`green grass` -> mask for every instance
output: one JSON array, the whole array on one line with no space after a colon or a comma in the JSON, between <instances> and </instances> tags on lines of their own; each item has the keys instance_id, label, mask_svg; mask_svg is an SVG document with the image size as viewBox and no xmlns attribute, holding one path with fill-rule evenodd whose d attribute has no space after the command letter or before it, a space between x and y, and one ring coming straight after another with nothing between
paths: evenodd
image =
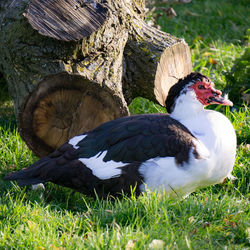
<instances>
[{"instance_id":1,"label":"green grass","mask_svg":"<svg viewBox=\"0 0 250 250\"><path fill-rule=\"evenodd\" d=\"M13 112L13 104L8 96L6 85L0 80L0 226L0 249L98 249L157 249L157 245L154 240L161 240L158 249L246 249L250 247L249 194L249 155L250 149L249 108L242 104L242 98L236 99L237 105L234 111L220 107L212 107L225 114L232 122L237 134L238 143L236 160L233 175L237 177L235 181L228 180L221 184L199 190L183 200L170 198L163 193L149 193L136 197L102 200L89 198L66 188L62 188L52 184L47 184L45 192L33 191L29 188L20 188L13 183L3 181L3 176L8 172L26 167L37 159L27 147L20 137L16 127ZM246 35L249 23L247 1L226 0L216 1L209 0L203 1L193 0L190 4L173 6L179 17L170 19L159 15L157 21L162 29L179 37L184 37L191 47L194 69L211 77L219 87L230 90L232 85L231 78L235 82L234 86L240 86L244 77L244 87L247 88L247 74L245 70L240 69L240 74L235 75L232 70L239 60L244 57L249 41ZM165 112L165 109L143 98L136 98L130 106L131 113L144 113ZM241 97L241 87L234 89L236 96Z\"/></svg>"}]
</instances>

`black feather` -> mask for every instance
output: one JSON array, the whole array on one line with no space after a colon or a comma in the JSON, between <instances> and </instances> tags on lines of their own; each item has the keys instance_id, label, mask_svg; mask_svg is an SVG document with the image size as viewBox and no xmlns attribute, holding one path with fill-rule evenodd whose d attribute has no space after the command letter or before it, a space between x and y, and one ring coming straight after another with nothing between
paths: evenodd
<instances>
[{"instance_id":1,"label":"black feather","mask_svg":"<svg viewBox=\"0 0 250 250\"><path fill-rule=\"evenodd\" d=\"M101 152L106 151L107 152L103 160L106 162L112 160L118 162L131 163L135 161L143 162L149 159L157 157L175 156L178 155L178 162L188 161L190 148L195 148L193 141L195 138L189 130L183 125L166 114L152 114L150 115L143 115L124 117L108 122L89 132L86 137L77 144L78 147L77 152L79 158L89 158L94 156Z\"/></svg>"},{"instance_id":2,"label":"black feather","mask_svg":"<svg viewBox=\"0 0 250 250\"><path fill-rule=\"evenodd\" d=\"M171 113L173 110L175 101L181 93L182 91L186 86L188 84L192 82L195 82L200 81L204 78L208 79L209 80L208 78L200 73L196 72L192 72L184 78L180 79L179 80L179 81L170 88L167 98L165 102L166 110L167 108L168 113Z\"/></svg>"}]
</instances>

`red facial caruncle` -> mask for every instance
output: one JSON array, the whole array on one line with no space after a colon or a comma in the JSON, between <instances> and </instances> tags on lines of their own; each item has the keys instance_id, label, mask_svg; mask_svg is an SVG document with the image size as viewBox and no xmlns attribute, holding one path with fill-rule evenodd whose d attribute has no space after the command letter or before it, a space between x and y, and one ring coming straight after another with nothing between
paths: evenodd
<instances>
[{"instance_id":1,"label":"red facial caruncle","mask_svg":"<svg viewBox=\"0 0 250 250\"><path fill-rule=\"evenodd\" d=\"M190 88L194 90L196 94L196 97L202 104L206 106L212 104L218 104L231 106L234 104L229 100L228 99L221 97L222 93L221 91L214 88L214 83L205 78L203 78L202 81L199 81L190 86Z\"/></svg>"}]
</instances>

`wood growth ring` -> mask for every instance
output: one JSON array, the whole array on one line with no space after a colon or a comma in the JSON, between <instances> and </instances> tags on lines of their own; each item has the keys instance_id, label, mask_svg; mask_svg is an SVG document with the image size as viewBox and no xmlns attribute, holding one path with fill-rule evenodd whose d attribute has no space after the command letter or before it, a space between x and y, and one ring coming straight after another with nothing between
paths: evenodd
<instances>
[{"instance_id":1,"label":"wood growth ring","mask_svg":"<svg viewBox=\"0 0 250 250\"><path fill-rule=\"evenodd\" d=\"M53 75L48 77L38 84L37 87L28 98L20 113L20 124L22 128L20 131L21 135L31 149L39 156L43 156L54 150L60 146L66 141L74 136L92 129L105 122L127 114L127 113L120 109L114 96L105 89L94 83L91 83L87 80L79 76L73 76L63 73L64 74Z\"/></svg>"}]
</instances>

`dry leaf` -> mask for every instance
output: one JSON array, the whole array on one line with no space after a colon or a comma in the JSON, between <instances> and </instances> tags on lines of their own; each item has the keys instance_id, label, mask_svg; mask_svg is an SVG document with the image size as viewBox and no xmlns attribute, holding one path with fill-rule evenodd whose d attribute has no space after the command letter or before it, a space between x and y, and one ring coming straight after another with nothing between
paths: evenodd
<instances>
[{"instance_id":1,"label":"dry leaf","mask_svg":"<svg viewBox=\"0 0 250 250\"><path fill-rule=\"evenodd\" d=\"M186 9L185 14L192 16L196 16L197 17L202 16L200 14L193 12L192 12L188 10L187 11Z\"/></svg>"},{"instance_id":2,"label":"dry leaf","mask_svg":"<svg viewBox=\"0 0 250 250\"><path fill-rule=\"evenodd\" d=\"M222 13L219 9L218 12L219 16L223 17L222 16Z\"/></svg>"},{"instance_id":3,"label":"dry leaf","mask_svg":"<svg viewBox=\"0 0 250 250\"><path fill-rule=\"evenodd\" d=\"M58 247L52 244L49 249L56 250L65 250L65 248L63 247Z\"/></svg>"},{"instance_id":4,"label":"dry leaf","mask_svg":"<svg viewBox=\"0 0 250 250\"><path fill-rule=\"evenodd\" d=\"M210 57L208 60L210 64L215 65L217 64L217 61Z\"/></svg>"},{"instance_id":5,"label":"dry leaf","mask_svg":"<svg viewBox=\"0 0 250 250\"><path fill-rule=\"evenodd\" d=\"M198 36L193 39L193 43L195 43L203 39L203 37L199 35L200 36Z\"/></svg>"},{"instance_id":6,"label":"dry leaf","mask_svg":"<svg viewBox=\"0 0 250 250\"><path fill-rule=\"evenodd\" d=\"M125 250L130 250L134 248L135 246L135 242L136 244L137 240L129 240L126 245L125 248Z\"/></svg>"},{"instance_id":7,"label":"dry leaf","mask_svg":"<svg viewBox=\"0 0 250 250\"><path fill-rule=\"evenodd\" d=\"M203 228L208 227L212 226L211 225L211 223L210 222L206 222L203 224Z\"/></svg>"},{"instance_id":8,"label":"dry leaf","mask_svg":"<svg viewBox=\"0 0 250 250\"><path fill-rule=\"evenodd\" d=\"M245 102L247 103L245 104L249 104L250 102L250 93L242 93L242 100Z\"/></svg>"},{"instance_id":9,"label":"dry leaf","mask_svg":"<svg viewBox=\"0 0 250 250\"><path fill-rule=\"evenodd\" d=\"M39 246L35 249L38 250L45 250L47 248L40 246Z\"/></svg>"},{"instance_id":10,"label":"dry leaf","mask_svg":"<svg viewBox=\"0 0 250 250\"><path fill-rule=\"evenodd\" d=\"M171 8L167 8L165 11L167 16L170 17L176 17L177 15L174 9L170 7Z\"/></svg>"},{"instance_id":11,"label":"dry leaf","mask_svg":"<svg viewBox=\"0 0 250 250\"><path fill-rule=\"evenodd\" d=\"M194 221L194 217L192 215L191 218L190 216L188 220L191 225Z\"/></svg>"},{"instance_id":12,"label":"dry leaf","mask_svg":"<svg viewBox=\"0 0 250 250\"><path fill-rule=\"evenodd\" d=\"M213 54L210 52L205 52L201 55L206 57L207 56L211 56Z\"/></svg>"},{"instance_id":13,"label":"dry leaf","mask_svg":"<svg viewBox=\"0 0 250 250\"><path fill-rule=\"evenodd\" d=\"M105 212L110 213L108 214L113 214L113 211L111 210L106 209Z\"/></svg>"},{"instance_id":14,"label":"dry leaf","mask_svg":"<svg viewBox=\"0 0 250 250\"><path fill-rule=\"evenodd\" d=\"M28 226L30 230L34 230L37 229L38 225L34 222L29 220L27 221L28 225Z\"/></svg>"},{"instance_id":15,"label":"dry leaf","mask_svg":"<svg viewBox=\"0 0 250 250\"><path fill-rule=\"evenodd\" d=\"M246 232L247 236L247 238L249 238L250 240L250 227L248 227L245 232Z\"/></svg>"},{"instance_id":16,"label":"dry leaf","mask_svg":"<svg viewBox=\"0 0 250 250\"><path fill-rule=\"evenodd\" d=\"M185 239L188 249L191 249L190 241L186 235L185 238Z\"/></svg>"},{"instance_id":17,"label":"dry leaf","mask_svg":"<svg viewBox=\"0 0 250 250\"><path fill-rule=\"evenodd\" d=\"M10 170L15 170L16 169L16 165L12 164L14 165L9 165L8 168Z\"/></svg>"},{"instance_id":18,"label":"dry leaf","mask_svg":"<svg viewBox=\"0 0 250 250\"><path fill-rule=\"evenodd\" d=\"M37 183L39 184L32 185L32 190L36 191L37 190L45 190L45 186L41 183Z\"/></svg>"},{"instance_id":19,"label":"dry leaf","mask_svg":"<svg viewBox=\"0 0 250 250\"><path fill-rule=\"evenodd\" d=\"M149 245L149 249L163 249L165 244L166 243L162 240L154 239Z\"/></svg>"},{"instance_id":20,"label":"dry leaf","mask_svg":"<svg viewBox=\"0 0 250 250\"><path fill-rule=\"evenodd\" d=\"M34 215L39 215L41 213L39 209L36 209L32 212L31 213L32 217Z\"/></svg>"}]
</instances>

